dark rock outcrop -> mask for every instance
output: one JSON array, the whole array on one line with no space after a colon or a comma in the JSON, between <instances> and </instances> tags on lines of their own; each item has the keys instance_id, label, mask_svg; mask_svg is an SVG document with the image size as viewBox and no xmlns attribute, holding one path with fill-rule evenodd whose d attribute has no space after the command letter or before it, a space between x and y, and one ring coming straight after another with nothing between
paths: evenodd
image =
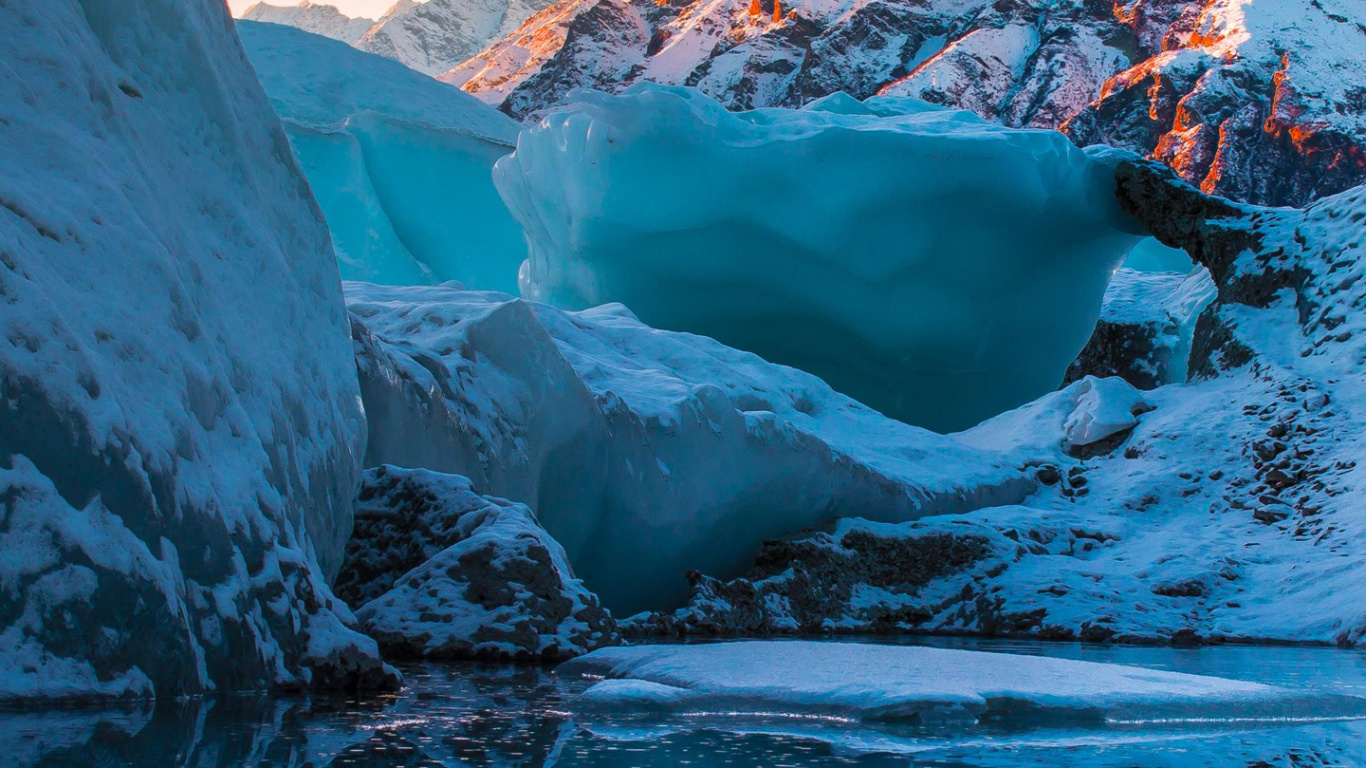
<instances>
[{"instance_id":1,"label":"dark rock outcrop","mask_svg":"<svg viewBox=\"0 0 1366 768\"><path fill-rule=\"evenodd\" d=\"M364 629L378 640L385 652L401 656L441 659L488 658L553 661L571 657L616 642L616 622L572 573L562 548L541 527L527 506L474 493L467 478L421 470L405 470L386 465L366 471L360 493L354 532L337 586L337 594L353 604Z\"/></svg>"}]
</instances>

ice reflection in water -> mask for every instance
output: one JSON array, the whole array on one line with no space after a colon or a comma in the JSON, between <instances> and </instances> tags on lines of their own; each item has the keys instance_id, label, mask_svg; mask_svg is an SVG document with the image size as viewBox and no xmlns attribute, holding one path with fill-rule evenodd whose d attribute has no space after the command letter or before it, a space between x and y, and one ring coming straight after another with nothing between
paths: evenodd
<instances>
[{"instance_id":1,"label":"ice reflection in water","mask_svg":"<svg viewBox=\"0 0 1366 768\"><path fill-rule=\"evenodd\" d=\"M212 703L184 702L115 710L0 713L0 764L19 768L85 766L154 768L456 766L536 768L779 767L1040 766L1179 768L1239 766L1366 768L1366 721L1249 727L1065 728L1011 732L984 726L961 733L923 733L907 727L862 728L843 723L773 718L578 719L568 714L570 699L585 686L540 669L463 664L433 664L406 667L408 686L401 695L375 701L233 697ZM1227 647L1199 649L1096 647L1064 644L938 640L934 644L1105 661L1366 696L1366 654L1328 649Z\"/></svg>"}]
</instances>

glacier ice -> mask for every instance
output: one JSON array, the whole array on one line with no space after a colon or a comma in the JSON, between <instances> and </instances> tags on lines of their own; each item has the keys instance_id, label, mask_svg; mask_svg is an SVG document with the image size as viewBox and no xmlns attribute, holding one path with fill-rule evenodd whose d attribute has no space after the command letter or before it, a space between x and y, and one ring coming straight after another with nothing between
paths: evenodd
<instances>
[{"instance_id":1,"label":"glacier ice","mask_svg":"<svg viewBox=\"0 0 1366 768\"><path fill-rule=\"evenodd\" d=\"M521 273L522 295L570 309L621 301L650 326L697 333L820 376L836 389L894 417L936 429L962 428L1054 389L1092 331L1107 279L1140 237L1115 203L1110 164L1080 151L1057 132L1016 130L993 125L965 112L826 99L814 110L765 109L735 114L695 90L641 84L618 96L590 92L519 136L516 152L495 165L494 182L525 231L531 251Z\"/></svg>"},{"instance_id":2,"label":"glacier ice","mask_svg":"<svg viewBox=\"0 0 1366 768\"><path fill-rule=\"evenodd\" d=\"M500 199L490 179L493 162L510 151L519 129L514 121L467 94L379 56L360 52L342 43L280 25L240 21L236 24L243 44L285 128L327 220L344 278L395 284L437 283L454 280L477 289L515 290L518 268L526 253L521 232Z\"/></svg>"},{"instance_id":3,"label":"glacier ice","mask_svg":"<svg viewBox=\"0 0 1366 768\"><path fill-rule=\"evenodd\" d=\"M1222 718L1272 721L1301 713L1312 703L1315 715L1349 717L1366 715L1366 700L1348 696L1322 696L1259 683L1067 659L925 647L833 642L785 641L608 647L562 664L556 673L606 676L574 701L579 709L614 712L775 713L840 717L869 721L911 721L921 724L972 724L983 719L1012 728L1054 722L1060 717L1095 725L1135 725L1192 718L1205 719L1214 711Z\"/></svg>"},{"instance_id":4,"label":"glacier ice","mask_svg":"<svg viewBox=\"0 0 1366 768\"><path fill-rule=\"evenodd\" d=\"M1154 237L1146 237L1139 242L1129 251L1121 267L1142 272L1163 272L1188 273L1195 266L1190 256L1183 250L1166 246Z\"/></svg>"},{"instance_id":5,"label":"glacier ice","mask_svg":"<svg viewBox=\"0 0 1366 768\"><path fill-rule=\"evenodd\" d=\"M351 630L349 610L327 589L349 534L365 430L337 272L324 224L219 0L13 0L0 10L0 312L0 699L191 695L217 690L393 683L373 641Z\"/></svg>"},{"instance_id":6,"label":"glacier ice","mask_svg":"<svg viewBox=\"0 0 1366 768\"><path fill-rule=\"evenodd\" d=\"M649 608L670 608L687 594L686 570L739 575L763 541L841 516L856 515L890 521L1019 501L1033 489L1033 481L1014 466L946 437L891 420L836 393L815 377L701 337L651 329L617 304L571 313L501 294L424 286L401 287L346 283L363 396L370 426L366 463L418 467L470 477L476 491L527 503L566 551L577 574L618 617Z\"/></svg>"},{"instance_id":7,"label":"glacier ice","mask_svg":"<svg viewBox=\"0 0 1366 768\"><path fill-rule=\"evenodd\" d=\"M541 526L527 505L474 493L467 477L384 465L366 470L359 494L355 528L336 587L336 594L352 604L363 629L388 653L429 658L563 659L616 642L616 622L572 572L563 549Z\"/></svg>"},{"instance_id":8,"label":"glacier ice","mask_svg":"<svg viewBox=\"0 0 1366 768\"><path fill-rule=\"evenodd\" d=\"M734 631L875 631L891 625L929 633L1004 635L1138 644L1295 642L1358 648L1366 641L1366 605L1359 597L1366 561L1362 454L1366 449L1361 362L1366 354L1366 324L1358 308L1366 301L1366 187L1322 200L1303 210L1240 205L1202 193L1153 161L1130 160L1116 167L1120 196L1156 234L1196 256L1202 266L1186 277L1134 272L1110 285L1116 321L1151 319L1157 310L1189 316L1190 307L1203 306L1191 348L1189 379L1139 393L1119 384L1094 389L1098 402L1086 403L1077 384L955 436L976 447L1001 451L1016 466L1035 467L1042 484L1023 506L998 507L892 525L853 520L765 545L745 579L724 583L697 577L691 605L673 615L649 617L644 628L708 635ZM1136 414L1133 430L1072 450L1066 426L1090 421L1122 428Z\"/></svg>"}]
</instances>

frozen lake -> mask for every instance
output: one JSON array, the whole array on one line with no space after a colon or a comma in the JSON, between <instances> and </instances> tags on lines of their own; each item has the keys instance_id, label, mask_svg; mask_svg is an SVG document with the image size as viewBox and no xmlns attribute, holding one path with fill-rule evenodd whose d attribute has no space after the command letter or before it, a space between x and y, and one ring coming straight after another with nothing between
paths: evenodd
<instances>
[{"instance_id":1,"label":"frozen lake","mask_svg":"<svg viewBox=\"0 0 1366 768\"><path fill-rule=\"evenodd\" d=\"M921 730L905 725L879 726L813 718L719 715L643 717L571 716L569 700L586 687L585 681L563 679L544 669L467 664L423 664L404 667L407 685L400 695L363 703L334 699L235 697L215 703L183 702L129 710L0 712L0 743L6 750L2 763L15 766L136 766L143 768L257 766L560 766L668 766L780 768L784 766L1075 766L1100 767L1251 766L1349 768L1366 765L1366 721L1313 722L1316 713L1306 710L1303 721L1249 725L1219 723L1220 712L1209 712L1209 723L1154 724L1130 727L1058 726L1017 730L982 724L965 729ZM1043 642L925 639L925 644L1106 662L1267 683L1323 693L1366 696L1366 653L1322 648L1261 647L1161 648L1094 646Z\"/></svg>"}]
</instances>

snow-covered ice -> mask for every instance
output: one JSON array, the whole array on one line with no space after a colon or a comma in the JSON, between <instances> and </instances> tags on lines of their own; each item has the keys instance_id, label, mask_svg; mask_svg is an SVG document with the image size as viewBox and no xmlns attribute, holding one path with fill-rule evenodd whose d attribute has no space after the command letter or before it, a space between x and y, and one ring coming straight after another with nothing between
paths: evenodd
<instances>
[{"instance_id":1,"label":"snow-covered ice","mask_svg":"<svg viewBox=\"0 0 1366 768\"><path fill-rule=\"evenodd\" d=\"M287 132L329 224L343 278L397 284L438 283L454 279L474 288L515 291L518 268L526 253L521 232L500 199L490 179L493 162L510 151L519 129L514 121L459 90L412 71L396 62L355 50L342 43L279 25L239 21L236 26L249 56Z\"/></svg>"},{"instance_id":2,"label":"snow-covered ice","mask_svg":"<svg viewBox=\"0 0 1366 768\"><path fill-rule=\"evenodd\" d=\"M385 465L365 471L359 496L355 528L336 586L337 595L351 602L365 632L378 640L385 653L432 658L562 659L615 642L613 618L573 574L562 547L540 525L531 509L522 504L474 493L467 477Z\"/></svg>"},{"instance_id":3,"label":"snow-covered ice","mask_svg":"<svg viewBox=\"0 0 1366 768\"><path fill-rule=\"evenodd\" d=\"M1054 389L1092 331L1108 277L1140 237L1115 203L1110 163L1079 151L1057 132L1006 129L960 111L874 109L852 101L826 101L816 110L767 109L735 114L695 90L641 84L620 97L590 92L519 137L517 151L495 165L495 183L528 237L531 252L521 274L522 295L573 309L621 301L650 326L698 333L821 376L836 389L896 418L938 429L962 428Z\"/></svg>"},{"instance_id":4,"label":"snow-covered ice","mask_svg":"<svg viewBox=\"0 0 1366 768\"><path fill-rule=\"evenodd\" d=\"M350 611L328 591L350 530L365 431L338 276L324 223L219 0L15 0L0 9L0 297L0 698L191 695L216 690L392 682L373 641L349 629Z\"/></svg>"},{"instance_id":5,"label":"snow-covered ice","mask_svg":"<svg viewBox=\"0 0 1366 768\"><path fill-rule=\"evenodd\" d=\"M947 437L891 420L832 391L815 376L762 360L704 337L650 329L617 304L571 313L501 294L442 287L396 287L346 283L364 400L371 425L366 465L418 466L468 476L476 491L525 502L565 548L576 573L618 615L673 606L686 595L686 570L739 575L762 542L841 515L894 521L1019 501L1034 488L1033 480L1015 466Z\"/></svg>"},{"instance_id":6,"label":"snow-covered ice","mask_svg":"<svg viewBox=\"0 0 1366 768\"><path fill-rule=\"evenodd\" d=\"M990 722L1016 727L1044 723L1132 725L1177 720L1270 720L1294 717L1366 717L1366 700L1345 696L1325 696L1257 683L1065 659L925 647L829 642L791 641L628 646L602 649L559 666L557 674L587 674L606 677L575 700L580 709L599 712L781 713L872 721L913 721L921 725Z\"/></svg>"}]
</instances>

